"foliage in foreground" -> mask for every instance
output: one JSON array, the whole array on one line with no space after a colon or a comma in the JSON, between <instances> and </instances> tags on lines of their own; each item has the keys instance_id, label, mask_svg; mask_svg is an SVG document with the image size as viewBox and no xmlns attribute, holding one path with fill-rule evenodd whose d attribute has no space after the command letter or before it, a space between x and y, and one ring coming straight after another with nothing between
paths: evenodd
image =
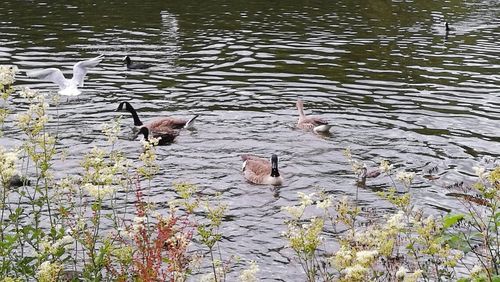
<instances>
[{"instance_id":1,"label":"foliage in foreground","mask_svg":"<svg viewBox=\"0 0 500 282\"><path fill-rule=\"evenodd\" d=\"M382 219L376 218L380 213L369 211L363 212L357 204L357 199L351 200L345 197L337 201L322 191L308 195L299 193L300 205L282 208L289 214L288 228L284 235L306 275L308 281L446 281L454 280L467 281L500 281L500 252L499 248L500 202L500 165L488 170L484 168L476 168L478 180L471 188L461 184L448 187L461 189L460 193L449 193L463 196L458 199L467 213L450 213L441 218L425 214L422 210L412 205L412 194L411 187L414 176L413 172L400 171L394 180L393 166L383 160L379 168L388 178L394 187L378 194L393 204L395 212L386 214ZM325 238L325 231L333 232L333 239L338 242L337 251L329 254L324 251L332 242ZM345 153L355 172L360 173L364 166L353 159L348 148Z\"/></svg>"},{"instance_id":2,"label":"foliage in foreground","mask_svg":"<svg viewBox=\"0 0 500 282\"><path fill-rule=\"evenodd\" d=\"M54 118L49 116L50 105L45 96L27 88L16 91L13 86L17 68L0 66L0 81L1 101L0 122L3 128L4 122L9 116L9 98L16 93L23 98L28 108L17 115L17 124L25 141L17 148L5 148L0 145L0 281L176 281L185 281L192 275L205 271L204 263L212 265L212 272L202 277L207 281L225 281L231 265L228 261L233 258L224 258L219 245L222 238L220 228L227 207L222 203L212 203L196 196L196 187L186 183L174 183L175 197L163 199L159 202L152 202L152 181L159 172L154 144L157 140L143 143L143 150L138 157L139 161L133 162L114 148L120 131L119 118L102 127L109 145L93 149L82 157L78 172L66 174L64 178L56 179L54 165L56 161L64 162L67 152L58 147L58 133L50 130ZM252 262L249 269L242 271L240 281L254 281L258 267Z\"/></svg>"},{"instance_id":3,"label":"foliage in foreground","mask_svg":"<svg viewBox=\"0 0 500 282\"><path fill-rule=\"evenodd\" d=\"M59 179L54 176L54 162L65 160L66 152L58 147L58 132L50 132L49 103L45 97L30 89L22 89L19 93L28 108L17 115L17 124L25 141L19 148L0 148L0 281L23 281L28 280L49 281L184 281L208 268L210 272L200 278L204 281L226 281L234 257L224 258L220 247L222 219L228 208L223 203L207 201L196 196L196 187L185 183L173 184L176 197L158 202L151 201L152 181L159 172L154 145L146 142L135 164L114 148L120 131L119 119L102 128L110 146L93 149L82 157L79 172ZM356 199L343 198L338 201L324 192L299 195L299 205L283 208L290 216L284 236L309 281L443 281L459 279L463 281L499 281L499 221L500 167L476 168L477 182L471 187L461 184L451 186L466 212L437 218L412 205L412 184L415 173L401 171L394 177L393 166L384 160L379 167L390 181L392 188L378 194L394 205L394 212L378 218L380 211L362 211ZM10 116L8 100L16 92L14 87L16 67L0 66L0 125ZM257 263L253 263L238 276L241 281L256 281ZM346 150L346 155L356 173L364 168ZM30 182L25 178L16 175L30 176Z\"/></svg>"}]
</instances>

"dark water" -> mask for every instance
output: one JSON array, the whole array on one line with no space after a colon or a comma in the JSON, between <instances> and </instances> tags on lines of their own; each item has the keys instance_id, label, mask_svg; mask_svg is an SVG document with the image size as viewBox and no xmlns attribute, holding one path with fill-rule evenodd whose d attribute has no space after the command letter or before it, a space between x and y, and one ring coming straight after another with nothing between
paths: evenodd
<instances>
[{"instance_id":1,"label":"dark water","mask_svg":"<svg viewBox=\"0 0 500 282\"><path fill-rule=\"evenodd\" d=\"M217 193L230 205L222 245L225 254L237 254L245 260L258 260L261 270L259 276L268 280L301 281L300 271L280 235L285 228L281 206L296 204L297 192L312 193L318 186L335 195L355 195L354 177L341 151L350 145L354 154L369 165L375 165L383 158L417 173L414 192L417 204L437 212L435 207L454 208L457 202L445 195L444 185L458 178L472 181L472 166L479 164L485 156L500 157L500 1L178 1L79 1L75 5L61 1L4 1L0 8L0 64L15 64L23 71L45 67L60 67L70 74L72 63L104 53L106 60L90 72L79 100L63 101L59 108L60 149L72 148L67 160L56 164L57 176L77 172L82 154L95 146L103 146L106 140L100 133L101 124L120 114L113 111L121 100L131 101L144 119L164 114L189 117L200 113L196 130L183 132L174 144L157 150L163 171L156 180L154 200L160 203L173 194L166 189L172 182L185 180L198 185L207 196ZM277 191L248 184L242 179L239 154L250 152L266 156L274 152L279 154L286 184ZM304 99L306 112L322 116L334 124L331 137L323 138L292 129L297 117L295 102L298 97ZM388 179L377 179L359 192L362 204L376 209L390 206L375 195L374 190L383 188ZM134 158L141 152L139 142L129 140L131 119L124 113L124 134L117 146ZM26 78L21 72L17 82L48 93L57 91L53 84ZM126 54L153 67L142 71L126 71L121 61ZM22 141L11 117L2 144L15 145ZM431 182L422 177L432 167L437 167L440 179ZM14 98L12 104L23 109L22 99ZM446 35L444 21L449 21L453 30Z\"/></svg>"}]
</instances>

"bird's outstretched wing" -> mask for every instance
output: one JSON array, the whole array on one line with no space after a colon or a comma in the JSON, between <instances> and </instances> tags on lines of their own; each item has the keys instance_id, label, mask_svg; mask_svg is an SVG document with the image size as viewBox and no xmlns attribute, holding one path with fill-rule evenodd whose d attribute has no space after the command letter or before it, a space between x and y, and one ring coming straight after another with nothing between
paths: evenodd
<instances>
[{"instance_id":1,"label":"bird's outstretched wing","mask_svg":"<svg viewBox=\"0 0 500 282\"><path fill-rule=\"evenodd\" d=\"M79 86L83 86L84 84L84 78L89 68L95 67L96 66L103 60L104 56L105 55L98 55L100 56L94 58L79 62L74 65L73 70L73 76L72 81L78 85Z\"/></svg>"},{"instance_id":2,"label":"bird's outstretched wing","mask_svg":"<svg viewBox=\"0 0 500 282\"><path fill-rule=\"evenodd\" d=\"M64 89L66 86L66 80L63 74L59 69L55 68L50 68L46 69L30 71L26 73L28 77L32 77L50 81L57 84L60 88L60 89Z\"/></svg>"}]
</instances>

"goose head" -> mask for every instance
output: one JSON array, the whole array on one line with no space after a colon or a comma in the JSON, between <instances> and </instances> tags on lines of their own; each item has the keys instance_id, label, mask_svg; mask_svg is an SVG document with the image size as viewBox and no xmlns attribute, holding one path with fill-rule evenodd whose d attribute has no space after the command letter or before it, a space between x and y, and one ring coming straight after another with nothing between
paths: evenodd
<instances>
[{"instance_id":1,"label":"goose head","mask_svg":"<svg viewBox=\"0 0 500 282\"><path fill-rule=\"evenodd\" d=\"M121 102L116 110L117 111L123 111L124 109L130 113L131 113L134 121L134 126L139 127L137 126L142 126L143 124L134 108L132 106L129 102Z\"/></svg>"},{"instance_id":2,"label":"goose head","mask_svg":"<svg viewBox=\"0 0 500 282\"><path fill-rule=\"evenodd\" d=\"M123 62L124 62L128 65L131 64L131 60L129 56L127 55L128 56L124 57Z\"/></svg>"},{"instance_id":3,"label":"goose head","mask_svg":"<svg viewBox=\"0 0 500 282\"><path fill-rule=\"evenodd\" d=\"M134 110L130 104L129 102L121 102L116 110L117 111L122 111L124 110L124 106L125 106L125 110L129 111Z\"/></svg>"},{"instance_id":4,"label":"goose head","mask_svg":"<svg viewBox=\"0 0 500 282\"><path fill-rule=\"evenodd\" d=\"M448 22L445 22L445 29L446 31L450 31L451 30L449 26Z\"/></svg>"},{"instance_id":5,"label":"goose head","mask_svg":"<svg viewBox=\"0 0 500 282\"><path fill-rule=\"evenodd\" d=\"M143 134L145 140L148 141L149 141L149 129L146 127L141 127L138 133L139 134Z\"/></svg>"},{"instance_id":6,"label":"goose head","mask_svg":"<svg viewBox=\"0 0 500 282\"><path fill-rule=\"evenodd\" d=\"M278 168L278 156L276 154L272 154L271 159L271 177L278 177L280 176Z\"/></svg>"}]
</instances>

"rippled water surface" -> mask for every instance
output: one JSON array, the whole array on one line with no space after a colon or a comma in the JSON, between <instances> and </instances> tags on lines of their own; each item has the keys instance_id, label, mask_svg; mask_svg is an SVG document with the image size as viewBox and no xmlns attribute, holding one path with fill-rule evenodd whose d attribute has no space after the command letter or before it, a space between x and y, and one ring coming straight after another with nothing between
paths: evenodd
<instances>
[{"instance_id":1,"label":"rippled water surface","mask_svg":"<svg viewBox=\"0 0 500 282\"><path fill-rule=\"evenodd\" d=\"M100 125L121 114L114 111L120 101L130 101L145 120L162 114L186 117L199 114L195 130L183 131L174 144L158 149L162 172L155 182L155 201L161 203L173 194L166 189L172 182L185 180L198 185L206 195L220 194L229 207L222 245L224 252L259 262L261 279L272 281L302 280L301 272L280 234L285 228L281 206L297 204L297 192L312 193L318 186L335 195L355 195L355 177L341 151L350 145L355 156L369 165L376 165L382 158L416 172L415 197L418 204L432 211L454 208L456 202L447 196L443 186L456 178L471 179L473 166L486 156L500 157L500 1L220 1L85 1L70 5L63 1L7 1L0 6L0 64L15 64L21 69L17 83L49 93L56 93L55 85L26 77L24 71L47 67L60 67L69 75L73 62L105 53L105 61L89 72L82 95L67 102L64 97L58 110L51 108L51 116L59 115L59 149L71 149L67 161L55 163L58 177L70 172L79 173L82 154L91 148L105 144ZM277 152L286 182L279 190L247 184L242 177L239 154L249 152L265 156ZM321 137L292 128L298 116L295 106L297 98L304 99L306 112L324 117L334 124L331 136ZM387 179L376 179L360 191L361 204L373 208L389 208L388 204L378 198L374 190L386 188ZM139 141L130 139L132 119L123 113L123 134L118 143L119 148L135 159L141 151ZM12 118L6 124L2 144L19 145L22 138ZM126 54L153 67L145 70L127 71L121 61ZM432 182L422 177L432 167L437 167L440 178ZM12 103L17 110L27 108L22 98L14 97ZM444 21L449 21L453 31L445 32Z\"/></svg>"}]
</instances>

